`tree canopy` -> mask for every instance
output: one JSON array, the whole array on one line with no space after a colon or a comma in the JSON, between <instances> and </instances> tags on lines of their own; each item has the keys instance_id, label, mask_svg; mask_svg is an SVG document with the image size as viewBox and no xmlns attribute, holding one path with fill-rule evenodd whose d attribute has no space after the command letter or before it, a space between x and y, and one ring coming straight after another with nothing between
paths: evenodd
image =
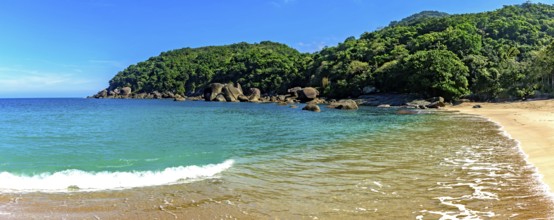
<instances>
[{"instance_id":1,"label":"tree canopy","mask_svg":"<svg viewBox=\"0 0 554 220\"><path fill-rule=\"evenodd\" d=\"M196 93L211 82L239 82L244 88L255 87L266 93L281 93L294 86L313 86L319 88L323 96L336 98L355 97L363 93L363 88L369 86L384 92L418 93L427 96L441 96L453 99L468 96L483 100L526 97L535 91L552 92L554 37L554 5L525 3L520 5L506 6L495 11L471 14L450 15L434 11L421 12L376 31L363 33L359 38L350 37L336 46L328 47L312 54L302 53L285 45L268 41L255 44L241 43L224 46L214 46L198 48L187 48L169 51L129 67L117 74L110 82L110 89L128 86L136 92L169 91L182 94Z\"/></svg>"}]
</instances>

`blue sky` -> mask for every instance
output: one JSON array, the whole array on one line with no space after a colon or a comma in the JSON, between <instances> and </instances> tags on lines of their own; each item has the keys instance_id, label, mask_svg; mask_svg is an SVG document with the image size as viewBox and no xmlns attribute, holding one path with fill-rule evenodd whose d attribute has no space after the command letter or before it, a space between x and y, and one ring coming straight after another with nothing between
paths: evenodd
<instances>
[{"instance_id":1,"label":"blue sky","mask_svg":"<svg viewBox=\"0 0 554 220\"><path fill-rule=\"evenodd\" d=\"M230 1L218 0L187 1L170 0L0 0L0 97L86 97L108 86L108 81L119 71L130 65L156 55L163 51L179 48L229 44L242 41L251 43L268 40L284 43L304 52L313 52L325 46L333 46L350 36L359 36L364 32L388 25L390 21L398 20L423 10L436 10L451 13L469 13L493 10L504 6L526 2L522 0L452 1L448 0L391 0L381 1L359 0L241 0ZM540 1L554 5L554 0Z\"/></svg>"}]
</instances>

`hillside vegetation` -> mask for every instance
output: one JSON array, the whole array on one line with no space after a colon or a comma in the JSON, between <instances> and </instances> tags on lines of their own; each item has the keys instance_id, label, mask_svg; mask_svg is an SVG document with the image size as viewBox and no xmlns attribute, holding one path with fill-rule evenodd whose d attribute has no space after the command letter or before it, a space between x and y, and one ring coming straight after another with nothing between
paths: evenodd
<instances>
[{"instance_id":1,"label":"hillside vegetation","mask_svg":"<svg viewBox=\"0 0 554 220\"><path fill-rule=\"evenodd\" d=\"M110 81L110 90L127 86L135 92L167 91L185 95L199 92L212 82L237 82L246 88L257 87L264 93L281 93L294 86L313 86L319 89L323 96L335 98L356 97L362 94L364 87L383 92L416 93L426 96L442 96L448 99L467 97L483 100L529 97L539 90L542 94L552 92L554 61L554 5L525 3L521 5L506 6L496 11L472 14L451 15L430 11L419 13L376 31L363 33L359 38L351 37L334 47L328 47L312 54L301 53L283 44L271 42L263 42L256 44L241 43L224 46L215 46L172 50L131 66L120 72Z\"/></svg>"}]
</instances>

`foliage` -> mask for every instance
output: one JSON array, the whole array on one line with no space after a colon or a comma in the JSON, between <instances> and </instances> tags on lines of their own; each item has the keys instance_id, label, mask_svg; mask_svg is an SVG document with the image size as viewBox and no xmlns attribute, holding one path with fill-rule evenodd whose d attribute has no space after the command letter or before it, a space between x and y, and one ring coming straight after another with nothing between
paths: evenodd
<instances>
[{"instance_id":1,"label":"foliage","mask_svg":"<svg viewBox=\"0 0 554 220\"><path fill-rule=\"evenodd\" d=\"M136 92L168 91L180 94L189 94L198 92L213 82L238 82L247 88L256 87L266 92L284 92L289 86L306 84L308 79L301 73L305 72L306 66L310 61L310 55L301 53L285 45L266 41L256 44L239 43L226 46L214 46L191 49L187 48L164 52L157 56L131 66L120 72L110 81L110 89L129 86Z\"/></svg>"},{"instance_id":2,"label":"foliage","mask_svg":"<svg viewBox=\"0 0 554 220\"><path fill-rule=\"evenodd\" d=\"M280 93L293 86L317 86L324 96L339 98L361 96L364 87L371 86L385 92L411 92L429 96L442 96L454 99L469 95L475 98L486 100L528 97L537 89L552 92L554 76L554 5L525 3L520 5L506 6L496 11L472 14L451 15L430 11L419 13L376 31L363 33L359 38L351 37L333 47L327 47L313 54L303 54L285 45L271 42L252 44L243 43L216 47L188 48L170 51L131 66L116 75L110 82L110 89L128 86L139 92L170 91L181 93L194 93L212 82L239 82L245 87L257 87L267 93Z\"/></svg>"},{"instance_id":3,"label":"foliage","mask_svg":"<svg viewBox=\"0 0 554 220\"><path fill-rule=\"evenodd\" d=\"M520 5L508 6L495 11L475 14L449 15L433 12L423 12L409 17L377 31L362 34L359 39L351 38L335 47L326 48L314 54L314 60L310 72L313 86L318 86L315 82L326 76L330 81L327 96L340 96L344 94L357 95L364 86L374 86L381 91L396 92L414 92L429 96L440 95L454 99L470 94L474 98L486 100L527 97L536 89L546 89L545 83L552 78L553 69L547 65L554 65L554 60L544 59L550 56L538 54L554 41L554 5L525 3ZM367 68L362 71L352 72L347 65L351 63L366 63ZM533 76L532 72L544 72L541 77ZM536 86L536 81L543 81L543 86ZM534 62L543 64L534 66Z\"/></svg>"}]
</instances>

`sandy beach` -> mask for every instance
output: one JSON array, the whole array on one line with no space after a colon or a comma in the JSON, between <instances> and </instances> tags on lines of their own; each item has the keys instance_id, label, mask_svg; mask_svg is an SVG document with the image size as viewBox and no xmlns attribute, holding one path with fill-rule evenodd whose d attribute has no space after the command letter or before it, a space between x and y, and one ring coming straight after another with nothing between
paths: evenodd
<instances>
[{"instance_id":1,"label":"sandy beach","mask_svg":"<svg viewBox=\"0 0 554 220\"><path fill-rule=\"evenodd\" d=\"M538 168L539 173L543 176L543 180L549 187L551 195L553 195L554 190L554 100L536 100L534 101L528 101L504 103L464 103L460 105L449 107L447 109L457 110L463 113L480 115L500 124L511 137L519 141L522 149L528 156L528 161ZM482 108L471 108L475 105L481 105Z\"/></svg>"}]
</instances>

